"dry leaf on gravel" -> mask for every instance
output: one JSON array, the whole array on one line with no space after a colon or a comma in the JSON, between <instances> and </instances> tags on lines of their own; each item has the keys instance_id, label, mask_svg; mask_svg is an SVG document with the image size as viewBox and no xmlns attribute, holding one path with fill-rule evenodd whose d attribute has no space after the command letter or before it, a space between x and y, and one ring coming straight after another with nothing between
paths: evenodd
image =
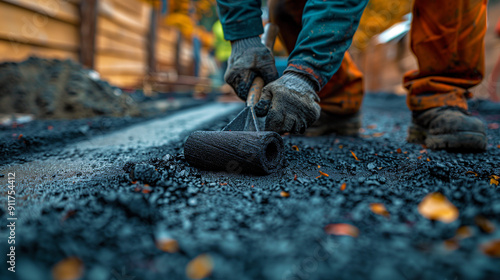
<instances>
[{"instance_id":1,"label":"dry leaf on gravel","mask_svg":"<svg viewBox=\"0 0 500 280\"><path fill-rule=\"evenodd\" d=\"M189 262L186 268L186 274L188 278L193 279L202 279L209 276L211 273L213 269L213 262L212 258L208 255L207 254L203 254L198 256Z\"/></svg>"},{"instance_id":2,"label":"dry leaf on gravel","mask_svg":"<svg viewBox=\"0 0 500 280\"><path fill-rule=\"evenodd\" d=\"M467 171L466 174L472 174L476 176L477 178L478 174L476 172L472 171Z\"/></svg>"},{"instance_id":3,"label":"dry leaf on gravel","mask_svg":"<svg viewBox=\"0 0 500 280\"><path fill-rule=\"evenodd\" d=\"M343 183L342 184L340 188L341 191L344 191L346 188L346 183L345 182Z\"/></svg>"},{"instance_id":4,"label":"dry leaf on gravel","mask_svg":"<svg viewBox=\"0 0 500 280\"><path fill-rule=\"evenodd\" d=\"M355 159L355 160L359 161L358 157L356 155L353 151L350 151L352 155Z\"/></svg>"},{"instance_id":5,"label":"dry leaf on gravel","mask_svg":"<svg viewBox=\"0 0 500 280\"><path fill-rule=\"evenodd\" d=\"M169 238L163 238L159 240L156 243L157 248L165 252L171 253L175 253L179 250L179 246L177 241L175 239Z\"/></svg>"},{"instance_id":6,"label":"dry leaf on gravel","mask_svg":"<svg viewBox=\"0 0 500 280\"><path fill-rule=\"evenodd\" d=\"M373 213L387 217L391 216L385 207L382 203L371 203L370 205L370 209Z\"/></svg>"},{"instance_id":7,"label":"dry leaf on gravel","mask_svg":"<svg viewBox=\"0 0 500 280\"><path fill-rule=\"evenodd\" d=\"M481 245L481 249L483 253L491 257L493 257L500 258L500 239L495 239L497 240L492 240Z\"/></svg>"},{"instance_id":8,"label":"dry leaf on gravel","mask_svg":"<svg viewBox=\"0 0 500 280\"><path fill-rule=\"evenodd\" d=\"M462 226L458 228L455 235L455 238L459 240L471 237L473 234L472 228L469 226Z\"/></svg>"},{"instance_id":9,"label":"dry leaf on gravel","mask_svg":"<svg viewBox=\"0 0 500 280\"><path fill-rule=\"evenodd\" d=\"M491 129L498 129L500 128L500 124L498 123L490 123L489 125L488 123L488 128Z\"/></svg>"},{"instance_id":10,"label":"dry leaf on gravel","mask_svg":"<svg viewBox=\"0 0 500 280\"><path fill-rule=\"evenodd\" d=\"M325 173L326 172L319 171L319 172L322 176L329 177L329 174Z\"/></svg>"},{"instance_id":11,"label":"dry leaf on gravel","mask_svg":"<svg viewBox=\"0 0 500 280\"><path fill-rule=\"evenodd\" d=\"M299 147L297 145L293 145L291 148L293 149L291 150L298 151L299 151Z\"/></svg>"},{"instance_id":12,"label":"dry leaf on gravel","mask_svg":"<svg viewBox=\"0 0 500 280\"><path fill-rule=\"evenodd\" d=\"M491 233L495 231L495 225L490 221L484 217L479 215L477 216L476 216L474 220L476 224L483 232L487 233Z\"/></svg>"},{"instance_id":13,"label":"dry leaf on gravel","mask_svg":"<svg viewBox=\"0 0 500 280\"><path fill-rule=\"evenodd\" d=\"M421 202L418 207L418 210L421 215L427 218L432 220L436 220L447 223L451 223L457 219L459 215L459 211L445 196L440 193L431 193L426 196Z\"/></svg>"},{"instance_id":14,"label":"dry leaf on gravel","mask_svg":"<svg viewBox=\"0 0 500 280\"><path fill-rule=\"evenodd\" d=\"M491 175L490 178L490 185L494 185L498 186L499 185L500 177L496 175Z\"/></svg>"},{"instance_id":15,"label":"dry leaf on gravel","mask_svg":"<svg viewBox=\"0 0 500 280\"><path fill-rule=\"evenodd\" d=\"M359 229L356 227L352 225L343 223L340 223L336 224L328 224L324 229L327 234L334 235L347 236L358 237L359 235Z\"/></svg>"},{"instance_id":16,"label":"dry leaf on gravel","mask_svg":"<svg viewBox=\"0 0 500 280\"><path fill-rule=\"evenodd\" d=\"M83 261L76 257L70 257L60 261L52 267L52 275L54 280L75 280L83 278L84 268Z\"/></svg>"},{"instance_id":17,"label":"dry leaf on gravel","mask_svg":"<svg viewBox=\"0 0 500 280\"><path fill-rule=\"evenodd\" d=\"M282 197L289 197L290 195L288 192L282 191L280 193L281 198Z\"/></svg>"},{"instance_id":18,"label":"dry leaf on gravel","mask_svg":"<svg viewBox=\"0 0 500 280\"><path fill-rule=\"evenodd\" d=\"M459 241L457 239L453 238L446 240L443 243L444 246L447 250L452 251L453 251L459 248Z\"/></svg>"}]
</instances>

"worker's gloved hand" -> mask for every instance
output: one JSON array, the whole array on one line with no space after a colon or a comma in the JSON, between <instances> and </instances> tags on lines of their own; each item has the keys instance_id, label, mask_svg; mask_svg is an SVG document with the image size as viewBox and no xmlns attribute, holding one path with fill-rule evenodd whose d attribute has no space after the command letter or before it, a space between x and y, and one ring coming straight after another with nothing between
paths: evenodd
<instances>
[{"instance_id":1,"label":"worker's gloved hand","mask_svg":"<svg viewBox=\"0 0 500 280\"><path fill-rule=\"evenodd\" d=\"M246 100L249 91L256 76L259 76L263 78L265 84L269 83L277 79L279 75L278 74L275 65L275 61L271 51L261 43L260 38L258 36L254 37L237 40L231 42L232 50L228 65L228 69L225 75L225 81L230 84L241 99Z\"/></svg>"},{"instance_id":2,"label":"worker's gloved hand","mask_svg":"<svg viewBox=\"0 0 500 280\"><path fill-rule=\"evenodd\" d=\"M288 132L295 134L301 134L320 117L320 113L319 98L314 89L314 83L307 77L298 73L288 72L280 78L264 87L262 93L260 100L255 107L256 114L260 117L267 116L265 130L275 131L281 134Z\"/></svg>"}]
</instances>

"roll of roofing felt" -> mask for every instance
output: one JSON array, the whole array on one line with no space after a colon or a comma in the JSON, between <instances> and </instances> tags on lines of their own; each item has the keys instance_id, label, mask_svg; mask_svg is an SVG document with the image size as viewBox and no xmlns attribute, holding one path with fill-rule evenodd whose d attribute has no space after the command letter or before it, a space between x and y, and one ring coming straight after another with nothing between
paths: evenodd
<instances>
[{"instance_id":1,"label":"roll of roofing felt","mask_svg":"<svg viewBox=\"0 0 500 280\"><path fill-rule=\"evenodd\" d=\"M266 131L255 132L245 131L198 131L191 134L184 144L184 155L189 164L200 169L219 171L224 171L232 173L247 173L263 175L271 173L281 168L283 163L283 152L284 146L283 141L278 133Z\"/></svg>"}]
</instances>

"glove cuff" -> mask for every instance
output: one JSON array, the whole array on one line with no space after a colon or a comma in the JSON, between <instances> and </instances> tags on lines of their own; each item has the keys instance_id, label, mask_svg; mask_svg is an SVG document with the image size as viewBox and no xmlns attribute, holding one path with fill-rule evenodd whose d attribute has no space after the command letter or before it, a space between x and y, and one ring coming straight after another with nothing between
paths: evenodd
<instances>
[{"instance_id":1,"label":"glove cuff","mask_svg":"<svg viewBox=\"0 0 500 280\"><path fill-rule=\"evenodd\" d=\"M303 95L307 94L311 99L317 102L320 101L315 89L315 82L310 79L306 76L299 73L293 72L287 72L279 79L280 83L290 89Z\"/></svg>"},{"instance_id":2,"label":"glove cuff","mask_svg":"<svg viewBox=\"0 0 500 280\"><path fill-rule=\"evenodd\" d=\"M243 52L249 49L250 48L259 47L263 47L263 46L261 42L260 37L256 36L254 37L250 37L248 38L231 41L231 46L233 50L233 51L238 53Z\"/></svg>"},{"instance_id":3,"label":"glove cuff","mask_svg":"<svg viewBox=\"0 0 500 280\"><path fill-rule=\"evenodd\" d=\"M306 76L302 74L294 72L288 72L284 74L282 78L287 86L294 88L294 85L302 84L300 85L309 87L311 91L317 91L315 90L316 82L312 81ZM290 86L289 82L290 83L292 84Z\"/></svg>"}]
</instances>

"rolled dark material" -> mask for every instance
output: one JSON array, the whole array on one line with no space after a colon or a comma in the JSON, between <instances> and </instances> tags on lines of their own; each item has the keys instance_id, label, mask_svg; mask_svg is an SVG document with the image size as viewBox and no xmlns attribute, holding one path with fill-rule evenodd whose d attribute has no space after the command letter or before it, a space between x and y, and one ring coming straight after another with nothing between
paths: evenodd
<instances>
[{"instance_id":1,"label":"rolled dark material","mask_svg":"<svg viewBox=\"0 0 500 280\"><path fill-rule=\"evenodd\" d=\"M280 135L275 132L263 131L258 132L242 131L198 131L191 134L186 141L184 145L184 155L189 164L200 169L219 171L224 171L232 173L249 173L262 175L269 174L281 168L283 161L283 151L284 147L283 140Z\"/></svg>"}]
</instances>

